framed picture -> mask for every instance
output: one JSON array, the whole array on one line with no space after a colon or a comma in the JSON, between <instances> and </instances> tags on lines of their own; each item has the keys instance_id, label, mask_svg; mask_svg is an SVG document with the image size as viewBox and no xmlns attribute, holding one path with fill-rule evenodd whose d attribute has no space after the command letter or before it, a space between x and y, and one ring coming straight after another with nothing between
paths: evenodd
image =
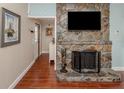
<instances>
[{"instance_id":1,"label":"framed picture","mask_svg":"<svg viewBox=\"0 0 124 93\"><path fill-rule=\"evenodd\" d=\"M46 29L46 36L52 36L52 28L50 24L49 24L47 28Z\"/></svg>"},{"instance_id":2,"label":"framed picture","mask_svg":"<svg viewBox=\"0 0 124 93\"><path fill-rule=\"evenodd\" d=\"M21 18L20 15L19 15L8 10L4 8L2 8L2 24L1 39L1 47L3 47L10 46L15 44L20 43L20 37L21 25L20 27L21 23L20 25Z\"/></svg>"}]
</instances>

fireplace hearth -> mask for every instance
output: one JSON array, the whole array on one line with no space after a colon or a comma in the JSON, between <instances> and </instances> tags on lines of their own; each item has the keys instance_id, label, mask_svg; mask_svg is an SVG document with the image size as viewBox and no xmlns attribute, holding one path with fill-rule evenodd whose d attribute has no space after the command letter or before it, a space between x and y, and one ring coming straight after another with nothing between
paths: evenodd
<instances>
[{"instance_id":1,"label":"fireplace hearth","mask_svg":"<svg viewBox=\"0 0 124 93\"><path fill-rule=\"evenodd\" d=\"M72 69L80 73L99 73L100 71L100 52L96 51L72 51L72 59L71 63L72 65Z\"/></svg>"}]
</instances>

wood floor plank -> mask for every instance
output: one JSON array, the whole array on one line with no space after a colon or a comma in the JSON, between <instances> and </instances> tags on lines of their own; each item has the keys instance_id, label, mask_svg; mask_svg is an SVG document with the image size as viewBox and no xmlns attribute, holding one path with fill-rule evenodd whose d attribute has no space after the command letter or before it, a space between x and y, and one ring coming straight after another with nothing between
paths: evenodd
<instances>
[{"instance_id":1,"label":"wood floor plank","mask_svg":"<svg viewBox=\"0 0 124 93\"><path fill-rule=\"evenodd\" d=\"M18 89L49 89L47 88L52 89L57 89L55 88L62 89L66 89L70 88L77 89L115 89L115 88L119 89L123 89L124 87L124 71L121 71L117 72L122 74L122 82L120 83L100 83L96 82L92 83L88 82L89 83L83 82L63 82L57 81L56 76L56 74L54 70L54 64L49 64L48 55L49 54L43 54L38 58L40 59L37 59L33 66L31 68L22 79L17 85L15 88Z\"/></svg>"}]
</instances>

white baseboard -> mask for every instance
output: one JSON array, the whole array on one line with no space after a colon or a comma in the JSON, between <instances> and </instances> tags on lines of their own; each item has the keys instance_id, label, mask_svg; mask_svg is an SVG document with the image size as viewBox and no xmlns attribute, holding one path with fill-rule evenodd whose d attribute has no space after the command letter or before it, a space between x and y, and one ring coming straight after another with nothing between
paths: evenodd
<instances>
[{"instance_id":1,"label":"white baseboard","mask_svg":"<svg viewBox=\"0 0 124 93\"><path fill-rule=\"evenodd\" d=\"M124 67L112 67L113 70L122 71L124 71Z\"/></svg>"},{"instance_id":2,"label":"white baseboard","mask_svg":"<svg viewBox=\"0 0 124 93\"><path fill-rule=\"evenodd\" d=\"M42 53L50 53L47 51L42 51Z\"/></svg>"},{"instance_id":3,"label":"white baseboard","mask_svg":"<svg viewBox=\"0 0 124 93\"><path fill-rule=\"evenodd\" d=\"M8 88L8 89L12 89L15 88L15 87L18 83L28 71L32 66L35 62L35 60L33 60L27 68L19 75L16 79Z\"/></svg>"}]
</instances>

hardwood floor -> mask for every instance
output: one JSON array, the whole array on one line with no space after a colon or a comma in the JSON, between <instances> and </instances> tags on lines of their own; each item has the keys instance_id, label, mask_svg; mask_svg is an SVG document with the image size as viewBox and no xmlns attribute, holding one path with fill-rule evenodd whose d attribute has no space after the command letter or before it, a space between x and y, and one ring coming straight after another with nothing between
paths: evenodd
<instances>
[{"instance_id":1,"label":"hardwood floor","mask_svg":"<svg viewBox=\"0 0 124 93\"><path fill-rule=\"evenodd\" d=\"M73 82L61 82L56 80L56 75L54 69L54 64L49 64L48 59L48 54L43 54L34 64L31 68L23 78L17 85L15 88L20 89L39 89L48 88L52 89L52 88L56 89L54 88L63 89L67 88L80 89L110 89L108 88L113 89L118 88L118 89L122 88L120 89L124 88L124 72L120 71L118 72L122 74L123 81L120 83L96 83L98 82L93 83L87 82L89 83Z\"/></svg>"}]
</instances>

